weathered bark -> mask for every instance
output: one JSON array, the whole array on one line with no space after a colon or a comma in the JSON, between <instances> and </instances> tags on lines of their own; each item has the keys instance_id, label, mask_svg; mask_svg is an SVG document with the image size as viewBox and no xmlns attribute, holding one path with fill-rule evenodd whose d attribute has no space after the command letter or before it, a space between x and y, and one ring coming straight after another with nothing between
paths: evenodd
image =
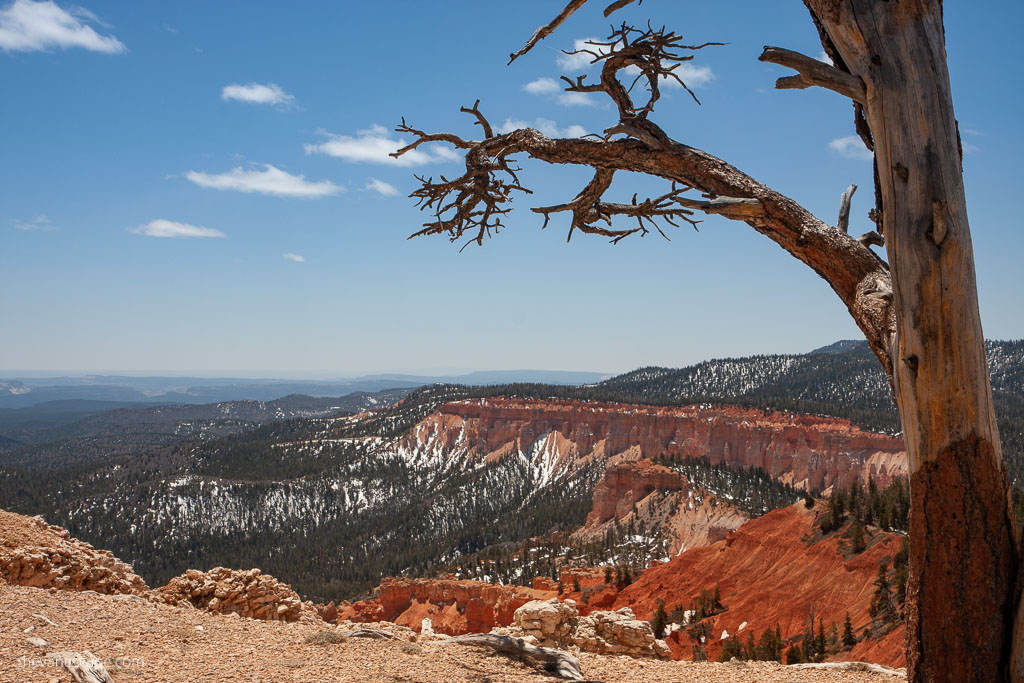
<instances>
[{"instance_id":1,"label":"weathered bark","mask_svg":"<svg viewBox=\"0 0 1024 683\"><path fill-rule=\"evenodd\" d=\"M874 144L884 234L893 283L896 336L892 352L895 392L903 426L911 473L910 564L907 635L909 680L997 681L1009 676L1012 625L1017 604L1015 588L1018 558L1008 486L995 419L976 290L974 264L946 59L941 1L804 0L823 31L823 40L838 53L845 68L865 84L864 111Z\"/></svg>"}]
</instances>

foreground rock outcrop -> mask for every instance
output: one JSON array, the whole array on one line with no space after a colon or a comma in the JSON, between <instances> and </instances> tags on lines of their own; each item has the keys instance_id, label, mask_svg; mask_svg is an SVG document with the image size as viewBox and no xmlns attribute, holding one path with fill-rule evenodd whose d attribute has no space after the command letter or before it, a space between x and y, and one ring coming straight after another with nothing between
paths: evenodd
<instances>
[{"instance_id":1,"label":"foreground rock outcrop","mask_svg":"<svg viewBox=\"0 0 1024 683\"><path fill-rule=\"evenodd\" d=\"M311 602L304 602L289 586L262 572L258 569L234 570L219 567L207 572L189 570L183 575L173 578L167 585L153 591L153 598L171 605L187 605L225 615L236 614L243 617L265 620L290 622L300 620L313 621L319 619L319 614Z\"/></svg>"},{"instance_id":2,"label":"foreground rock outcrop","mask_svg":"<svg viewBox=\"0 0 1024 683\"><path fill-rule=\"evenodd\" d=\"M836 484L847 488L856 479L865 484L870 476L881 486L896 476L906 476L906 455L900 438L867 432L842 419L729 406L696 405L677 407L662 407L563 400L530 400L504 397L457 401L442 405L399 441L398 450L409 458L441 462L457 459L477 461L501 458L512 453L526 453L541 469L541 481L563 471L610 459L669 458L707 458L713 463L724 463L736 467L759 466L781 481L822 491Z\"/></svg>"},{"instance_id":3,"label":"foreground rock outcrop","mask_svg":"<svg viewBox=\"0 0 1024 683\"><path fill-rule=\"evenodd\" d=\"M63 528L48 524L38 517L29 517L0 510L0 581L15 585L66 590L91 590L105 594L123 594L146 595L149 590L143 579L135 574L130 566L120 561L110 551L100 550L74 538Z\"/></svg>"},{"instance_id":4,"label":"foreground rock outcrop","mask_svg":"<svg viewBox=\"0 0 1024 683\"><path fill-rule=\"evenodd\" d=\"M553 598L545 601L536 600L527 603L516 610L512 626L496 632L519 637L524 637L545 647L564 648L573 648L579 651L603 654L619 654L637 657L649 656L658 657L669 657L671 651L664 642L655 638L650 623L637 619L629 607L614 611L592 612L586 616L579 616L575 601Z\"/></svg>"}]
</instances>

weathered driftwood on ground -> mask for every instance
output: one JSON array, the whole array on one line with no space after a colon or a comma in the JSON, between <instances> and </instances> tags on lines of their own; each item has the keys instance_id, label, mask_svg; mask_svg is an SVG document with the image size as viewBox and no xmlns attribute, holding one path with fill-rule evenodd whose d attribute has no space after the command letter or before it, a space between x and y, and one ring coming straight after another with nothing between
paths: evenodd
<instances>
[{"instance_id":1,"label":"weathered driftwood on ground","mask_svg":"<svg viewBox=\"0 0 1024 683\"><path fill-rule=\"evenodd\" d=\"M905 671L877 664L857 661L858 662L837 662L815 663L797 664L791 665L787 668L798 669L829 670L835 671L846 672L868 671L900 678L906 678Z\"/></svg>"},{"instance_id":2,"label":"weathered driftwood on ground","mask_svg":"<svg viewBox=\"0 0 1024 683\"><path fill-rule=\"evenodd\" d=\"M47 657L66 669L78 683L113 683L113 679L103 664L101 660L89 651L76 652L71 650L49 653Z\"/></svg>"},{"instance_id":3,"label":"weathered driftwood on ground","mask_svg":"<svg viewBox=\"0 0 1024 683\"><path fill-rule=\"evenodd\" d=\"M486 647L504 655L517 658L530 663L563 679L580 681L584 679L581 672L578 658L564 651L532 645L519 638L493 634L469 634L452 638L435 644L442 645L454 644Z\"/></svg>"},{"instance_id":4,"label":"weathered driftwood on ground","mask_svg":"<svg viewBox=\"0 0 1024 683\"><path fill-rule=\"evenodd\" d=\"M340 632L340 635L351 638L395 639L398 639L398 636L383 630L374 628L359 628L353 630Z\"/></svg>"}]
</instances>

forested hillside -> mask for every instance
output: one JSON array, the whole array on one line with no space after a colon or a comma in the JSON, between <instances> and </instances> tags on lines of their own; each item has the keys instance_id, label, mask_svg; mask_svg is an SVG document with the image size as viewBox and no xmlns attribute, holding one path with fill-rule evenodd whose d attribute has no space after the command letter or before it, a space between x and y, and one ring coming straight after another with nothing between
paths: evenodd
<instances>
[{"instance_id":1,"label":"forested hillside","mask_svg":"<svg viewBox=\"0 0 1024 683\"><path fill-rule=\"evenodd\" d=\"M657 404L732 403L845 417L865 427L897 431L897 417L878 363L861 343L845 343L810 354L710 361L684 369L644 368L597 384L577 387L524 384L478 387L437 384L416 390L401 401L358 420L342 416L276 418L276 410L253 417L234 409L227 414L207 415L213 427L190 432L198 416L170 411L154 423L137 415L117 412L89 419L104 429L91 436L0 452L0 508L43 516L87 541L115 551L155 586L189 567L259 567L289 582L306 597L325 600L355 597L376 585L382 575L425 574L438 567L469 567L463 558L506 557L495 577L520 578L526 569L508 561L523 540L580 525L590 509L593 486L603 464L545 472L532 445L487 462L467 462L458 450L433 442L426 450L400 446L401 438L442 404L457 400L502 395ZM1019 479L1024 402L1024 342L994 342L988 348L1006 456ZM729 494L755 502L758 512L792 498L776 495L755 471L737 479L716 470L686 472L713 490L735 479L743 488ZM661 551L646 531L623 529L622 536L585 553L651 558ZM537 570L548 560L536 556ZM225 436L217 428L239 432Z\"/></svg>"}]
</instances>

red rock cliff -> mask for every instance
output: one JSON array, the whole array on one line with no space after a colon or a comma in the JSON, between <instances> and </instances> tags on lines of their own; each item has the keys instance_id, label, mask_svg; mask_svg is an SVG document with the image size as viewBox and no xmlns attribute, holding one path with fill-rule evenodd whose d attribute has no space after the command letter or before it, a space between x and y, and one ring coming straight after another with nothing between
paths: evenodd
<instances>
[{"instance_id":1,"label":"red rock cliff","mask_svg":"<svg viewBox=\"0 0 1024 683\"><path fill-rule=\"evenodd\" d=\"M766 411L732 406L705 406L661 407L561 400L527 400L511 398L488 398L447 403L417 425L400 446L417 457L446 459L460 456L474 459L499 458L511 452L525 453L541 474L541 480L595 460L670 457L706 457L713 463L725 463L736 467L757 466L788 483L823 490L837 482L845 487L858 478L865 482L870 475L882 486L894 476L906 474L906 458L901 438L863 431L844 419Z\"/></svg>"},{"instance_id":2,"label":"red rock cliff","mask_svg":"<svg viewBox=\"0 0 1024 683\"><path fill-rule=\"evenodd\" d=\"M684 476L647 459L609 464L601 480L595 485L592 508L583 527L572 534L572 541L586 543L602 538L610 526L616 522L626 526L633 518L668 542L671 553L721 540L730 532L748 520L748 516L727 501L720 499L700 486L693 484Z\"/></svg>"}]
</instances>

